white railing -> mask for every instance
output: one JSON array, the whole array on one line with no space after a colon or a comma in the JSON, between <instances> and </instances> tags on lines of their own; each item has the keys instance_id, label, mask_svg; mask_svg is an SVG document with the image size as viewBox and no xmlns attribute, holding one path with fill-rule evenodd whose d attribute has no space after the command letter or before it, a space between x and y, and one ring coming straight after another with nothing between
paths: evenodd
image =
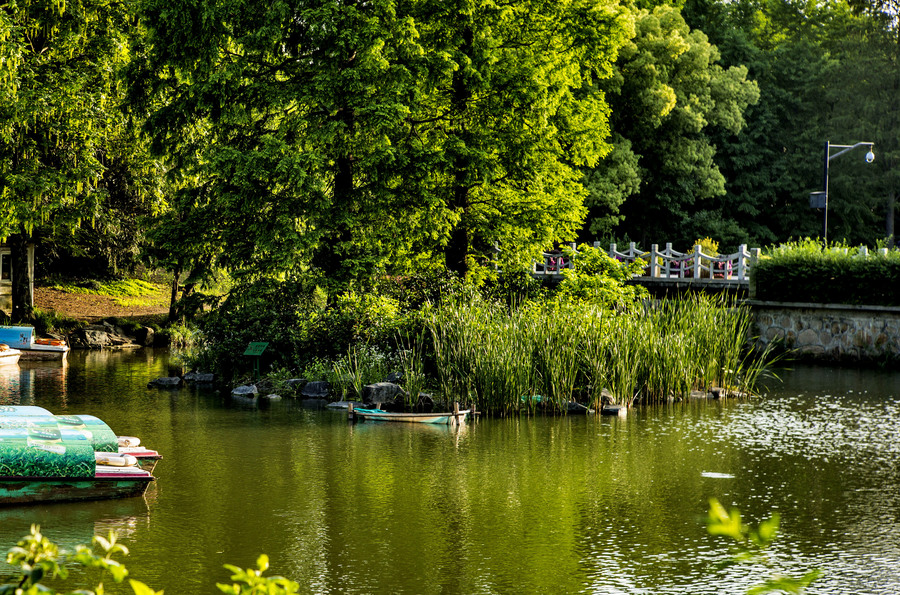
<instances>
[{"instance_id":1,"label":"white railing","mask_svg":"<svg viewBox=\"0 0 900 595\"><path fill-rule=\"evenodd\" d=\"M694 245L691 252L679 252L673 249L671 243L667 243L665 249L660 250L656 244L652 245L650 251L640 251L633 241L625 251L619 251L616 244L610 244L609 256L623 262L631 263L640 261L643 269L643 276L661 279L709 280L730 283L748 283L751 265L759 256L759 248L748 249L746 245L741 245L736 253L723 255L713 255L705 254L700 245ZM534 263L533 274L537 276L546 275L559 275L564 268L571 268L570 259L560 252L543 253L543 261ZM599 242L594 242L594 248L600 248ZM570 248L575 251L575 244L569 244ZM577 258L577 251L572 255Z\"/></svg>"},{"instance_id":2,"label":"white railing","mask_svg":"<svg viewBox=\"0 0 900 595\"><path fill-rule=\"evenodd\" d=\"M542 261L534 261L532 268L532 274L537 276L546 275L550 276L561 274L562 270L571 267L570 259L560 251L554 251L552 252L544 252L542 255ZM577 251L574 243L567 244L576 255Z\"/></svg>"}]
</instances>

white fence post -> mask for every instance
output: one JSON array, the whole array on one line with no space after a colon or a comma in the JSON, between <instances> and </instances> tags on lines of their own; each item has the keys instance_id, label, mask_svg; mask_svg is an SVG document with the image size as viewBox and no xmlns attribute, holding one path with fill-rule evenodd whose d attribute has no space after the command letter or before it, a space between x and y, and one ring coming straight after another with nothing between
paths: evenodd
<instances>
[{"instance_id":1,"label":"white fence post","mask_svg":"<svg viewBox=\"0 0 900 595\"><path fill-rule=\"evenodd\" d=\"M666 243L665 256L667 257L664 259L665 265L665 277L670 279L671 273L671 268L672 260L671 262L672 251L672 247L671 243ZM681 270L681 265L679 265L679 271ZM679 277L681 276L680 272L679 273Z\"/></svg>"},{"instance_id":2,"label":"white fence post","mask_svg":"<svg viewBox=\"0 0 900 595\"><path fill-rule=\"evenodd\" d=\"M747 247L746 243L739 246L738 255L738 280L742 281L746 279L746 267Z\"/></svg>"},{"instance_id":3,"label":"white fence post","mask_svg":"<svg viewBox=\"0 0 900 595\"><path fill-rule=\"evenodd\" d=\"M697 279L701 278L701 272L700 256L702 253L702 249L701 245L697 244L694 247L693 277Z\"/></svg>"},{"instance_id":4,"label":"white fence post","mask_svg":"<svg viewBox=\"0 0 900 595\"><path fill-rule=\"evenodd\" d=\"M652 278L657 278L659 275L659 267L657 262L658 244L652 244L650 252L649 269L649 276Z\"/></svg>"}]
</instances>

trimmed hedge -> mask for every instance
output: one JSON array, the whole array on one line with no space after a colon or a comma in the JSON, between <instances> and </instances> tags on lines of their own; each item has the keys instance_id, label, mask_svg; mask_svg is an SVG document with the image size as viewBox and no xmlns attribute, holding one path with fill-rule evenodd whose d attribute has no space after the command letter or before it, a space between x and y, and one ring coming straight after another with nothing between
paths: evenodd
<instances>
[{"instance_id":1,"label":"trimmed hedge","mask_svg":"<svg viewBox=\"0 0 900 595\"><path fill-rule=\"evenodd\" d=\"M885 255L874 252L864 255L858 249L841 245L825 247L812 240L780 246L763 256L751 271L751 278L756 284L756 299L769 301L827 303L859 305L900 306L900 251L892 250Z\"/></svg>"}]
</instances>

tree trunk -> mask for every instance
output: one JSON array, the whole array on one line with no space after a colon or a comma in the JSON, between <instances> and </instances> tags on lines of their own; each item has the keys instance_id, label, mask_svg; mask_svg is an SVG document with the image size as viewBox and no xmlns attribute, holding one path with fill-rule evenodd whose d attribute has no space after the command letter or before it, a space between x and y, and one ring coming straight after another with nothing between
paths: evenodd
<instances>
[{"instance_id":1,"label":"tree trunk","mask_svg":"<svg viewBox=\"0 0 900 595\"><path fill-rule=\"evenodd\" d=\"M176 307L178 296L179 281L182 268L180 263L173 272L173 279L171 288L170 305L168 316L168 322L173 323L177 317Z\"/></svg>"},{"instance_id":2,"label":"tree trunk","mask_svg":"<svg viewBox=\"0 0 900 595\"><path fill-rule=\"evenodd\" d=\"M353 218L350 214L354 209L353 159L348 156L341 156L335 160L335 168L333 188L333 207L336 211L333 215L334 227L331 233L322 239L323 244L318 247L312 261L313 265L324 273L327 278L337 281L342 284L350 281L353 274L344 266L345 252L352 242L352 232L348 224Z\"/></svg>"},{"instance_id":3,"label":"tree trunk","mask_svg":"<svg viewBox=\"0 0 900 595\"><path fill-rule=\"evenodd\" d=\"M336 140L333 148L335 152L331 222L332 233L326 235L313 257L312 264L324 273L326 277L343 286L354 279L354 272L345 265L348 250L352 249L352 227L357 219L357 210L354 181L354 160L351 143L345 140L353 138L356 121L355 114L349 99L345 98L341 101L342 106L333 117L344 127L344 140ZM347 68L351 67L355 56L354 52L347 63Z\"/></svg>"},{"instance_id":4,"label":"tree trunk","mask_svg":"<svg viewBox=\"0 0 900 595\"><path fill-rule=\"evenodd\" d=\"M8 241L10 247L12 292L12 308L11 319L16 322L28 322L33 316L32 273L29 265L28 248L31 238L23 231L19 233L10 235Z\"/></svg>"},{"instance_id":5,"label":"tree trunk","mask_svg":"<svg viewBox=\"0 0 900 595\"><path fill-rule=\"evenodd\" d=\"M470 240L466 214L469 206L468 201L468 189L458 181L464 173L458 170L456 176L452 209L461 211L461 218L451 231L449 240L445 252L445 262L447 269L456 273L463 277L468 273L468 265L467 258Z\"/></svg>"},{"instance_id":6,"label":"tree trunk","mask_svg":"<svg viewBox=\"0 0 900 595\"><path fill-rule=\"evenodd\" d=\"M450 233L450 237L445 252L445 263L448 270L455 272L464 278L468 271L467 257L470 245L470 234L468 226L469 194L469 177L471 165L469 157L464 152L453 156L454 176L450 209L460 213L460 219ZM463 147L468 148L471 144L471 139L467 130L465 113L472 96L472 92L465 78L461 68L453 74L453 96L452 101L455 117L459 119L455 131L462 141ZM474 32L471 25L467 25L463 32L463 42L460 51L463 55L471 57L473 50Z\"/></svg>"}]
</instances>

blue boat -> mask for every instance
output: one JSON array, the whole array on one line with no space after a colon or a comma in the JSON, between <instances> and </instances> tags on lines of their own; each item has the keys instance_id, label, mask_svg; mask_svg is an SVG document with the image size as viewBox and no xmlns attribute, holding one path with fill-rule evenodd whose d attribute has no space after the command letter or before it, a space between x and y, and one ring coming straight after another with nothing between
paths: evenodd
<instances>
[{"instance_id":1,"label":"blue boat","mask_svg":"<svg viewBox=\"0 0 900 595\"><path fill-rule=\"evenodd\" d=\"M0 326L0 344L8 345L12 351L18 351L22 359L65 359L70 349L63 340L42 339L34 337L34 328L30 326ZM4 353L0 352L0 361Z\"/></svg>"},{"instance_id":2,"label":"blue boat","mask_svg":"<svg viewBox=\"0 0 900 595\"><path fill-rule=\"evenodd\" d=\"M371 409L350 407L349 415L356 420L382 421L450 425L463 423L472 410L460 410L455 406L453 412L423 413L390 412L377 409Z\"/></svg>"}]
</instances>

